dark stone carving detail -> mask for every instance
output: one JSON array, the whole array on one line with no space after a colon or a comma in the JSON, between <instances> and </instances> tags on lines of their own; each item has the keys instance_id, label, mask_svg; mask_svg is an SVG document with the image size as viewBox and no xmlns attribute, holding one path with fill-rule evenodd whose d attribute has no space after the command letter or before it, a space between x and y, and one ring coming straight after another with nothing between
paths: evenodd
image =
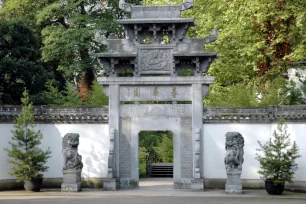
<instances>
[{"instance_id":1,"label":"dark stone carving detail","mask_svg":"<svg viewBox=\"0 0 306 204\"><path fill-rule=\"evenodd\" d=\"M176 30L176 40L179 40L180 41L184 39L188 30L190 26L187 24L183 24L179 26Z\"/></svg>"},{"instance_id":2,"label":"dark stone carving detail","mask_svg":"<svg viewBox=\"0 0 306 204\"><path fill-rule=\"evenodd\" d=\"M187 0L187 1L182 3L181 6L181 11L187 10L193 7L194 2L192 1L194 0Z\"/></svg>"},{"instance_id":3,"label":"dark stone carving detail","mask_svg":"<svg viewBox=\"0 0 306 204\"><path fill-rule=\"evenodd\" d=\"M140 70L140 74L151 74L156 72L160 73L164 72L165 73L170 73L172 69L172 56L171 49L149 49L141 48L143 49L139 49L138 58L139 56L139 64L138 69Z\"/></svg>"},{"instance_id":4,"label":"dark stone carving detail","mask_svg":"<svg viewBox=\"0 0 306 204\"><path fill-rule=\"evenodd\" d=\"M131 11L132 7L131 9L132 5L133 4L126 3L125 0L120 0L119 3L119 8L125 11L126 12L131 12Z\"/></svg>"},{"instance_id":5,"label":"dark stone carving detail","mask_svg":"<svg viewBox=\"0 0 306 204\"><path fill-rule=\"evenodd\" d=\"M67 133L64 137L62 143L62 148L64 164L63 165L63 170L75 169L76 170L82 170L83 166L82 159L81 155L78 154L79 138L79 134L75 133Z\"/></svg>"},{"instance_id":6,"label":"dark stone carving detail","mask_svg":"<svg viewBox=\"0 0 306 204\"><path fill-rule=\"evenodd\" d=\"M224 160L226 169L227 177L227 182L225 188L225 192L231 194L241 194L242 192L241 177L242 169L242 165L244 161L243 157L244 153L244 139L240 133L236 132L229 132L225 135L226 137L225 148L227 152Z\"/></svg>"},{"instance_id":7,"label":"dark stone carving detail","mask_svg":"<svg viewBox=\"0 0 306 204\"><path fill-rule=\"evenodd\" d=\"M244 156L244 148L243 150L244 144L244 139L240 133L236 132L229 132L225 135L226 137L225 148L227 152L225 158L225 163L226 169L227 171L234 170L242 170L242 165L244 161L243 154Z\"/></svg>"},{"instance_id":8,"label":"dark stone carving detail","mask_svg":"<svg viewBox=\"0 0 306 204\"><path fill-rule=\"evenodd\" d=\"M77 192L81 190L81 174L83 166L82 159L81 155L78 154L79 138L79 134L75 133L67 133L64 137L62 143L62 150L64 163L63 164L63 182L61 186L61 190L64 191L70 191Z\"/></svg>"}]
</instances>

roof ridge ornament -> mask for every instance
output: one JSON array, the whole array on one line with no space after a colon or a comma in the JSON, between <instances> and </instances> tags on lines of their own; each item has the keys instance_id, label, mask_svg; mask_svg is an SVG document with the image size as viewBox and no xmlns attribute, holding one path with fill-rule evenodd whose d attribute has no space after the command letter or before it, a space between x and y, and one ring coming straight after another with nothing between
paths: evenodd
<instances>
[{"instance_id":1,"label":"roof ridge ornament","mask_svg":"<svg viewBox=\"0 0 306 204\"><path fill-rule=\"evenodd\" d=\"M194 3L194 1L192 0L188 0L184 2L181 4L181 11L187 10L193 7Z\"/></svg>"},{"instance_id":2,"label":"roof ridge ornament","mask_svg":"<svg viewBox=\"0 0 306 204\"><path fill-rule=\"evenodd\" d=\"M133 5L134 4L126 3L125 0L120 0L119 3L119 7L120 9L125 11L126 12L130 13L131 12L131 8Z\"/></svg>"}]
</instances>

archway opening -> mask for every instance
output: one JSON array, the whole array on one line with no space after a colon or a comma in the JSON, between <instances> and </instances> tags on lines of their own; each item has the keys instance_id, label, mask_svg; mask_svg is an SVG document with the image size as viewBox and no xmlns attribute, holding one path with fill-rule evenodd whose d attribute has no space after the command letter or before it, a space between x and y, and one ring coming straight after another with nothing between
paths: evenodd
<instances>
[{"instance_id":1,"label":"archway opening","mask_svg":"<svg viewBox=\"0 0 306 204\"><path fill-rule=\"evenodd\" d=\"M173 133L170 131L141 131L139 134L139 178L149 178L157 180L173 180Z\"/></svg>"}]
</instances>

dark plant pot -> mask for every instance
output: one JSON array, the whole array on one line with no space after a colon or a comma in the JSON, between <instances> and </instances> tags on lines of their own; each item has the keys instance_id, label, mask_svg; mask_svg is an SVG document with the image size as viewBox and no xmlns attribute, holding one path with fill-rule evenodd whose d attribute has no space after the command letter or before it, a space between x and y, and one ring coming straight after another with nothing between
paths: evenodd
<instances>
[{"instance_id":1,"label":"dark plant pot","mask_svg":"<svg viewBox=\"0 0 306 204\"><path fill-rule=\"evenodd\" d=\"M274 184L272 180L265 180L265 186L266 190L269 194L276 195L281 195L283 193L284 189L284 183L282 184Z\"/></svg>"},{"instance_id":2,"label":"dark plant pot","mask_svg":"<svg viewBox=\"0 0 306 204\"><path fill-rule=\"evenodd\" d=\"M39 178L35 179L29 180L24 181L24 187L26 191L30 191L39 192L41 190L43 182L43 178Z\"/></svg>"}]
</instances>

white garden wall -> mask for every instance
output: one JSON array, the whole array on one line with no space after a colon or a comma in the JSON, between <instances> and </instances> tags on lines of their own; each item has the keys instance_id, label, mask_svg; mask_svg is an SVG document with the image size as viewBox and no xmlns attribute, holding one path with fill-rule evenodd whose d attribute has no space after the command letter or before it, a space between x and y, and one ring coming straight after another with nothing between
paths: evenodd
<instances>
[{"instance_id":1,"label":"white garden wall","mask_svg":"<svg viewBox=\"0 0 306 204\"><path fill-rule=\"evenodd\" d=\"M44 173L44 178L62 178L62 172L63 160L62 155L62 137L67 133L71 132L80 134L80 139L79 152L82 156L82 160L84 165L82 173L82 178L99 178L106 177L107 173L107 164L109 148L109 143L108 124L37 124L36 128L41 130L44 137L41 145L42 149L46 149L50 147L52 152L52 156L48 161L47 166L49 166L49 171ZM0 144L0 165L1 169L0 174L0 180L10 179L14 179L15 177L8 175L12 166L8 162L7 152L4 151L4 148L10 148L9 142L12 136L11 130L13 129L13 124L0 124L1 143Z\"/></svg>"},{"instance_id":2,"label":"white garden wall","mask_svg":"<svg viewBox=\"0 0 306 204\"><path fill-rule=\"evenodd\" d=\"M218 179L226 179L226 175L224 163L225 149L225 133L232 131L240 132L244 138L245 142L244 151L244 161L242 175L242 179L261 179L257 172L259 168L259 163L255 158L256 150L259 146L257 142L258 140L264 142L268 140L268 139L276 128L277 124L204 124L203 127L204 131L203 132L204 162L203 161L204 176L205 178ZM295 123L293 124L288 124L288 131L291 135L292 141L296 141L299 147L301 156L297 161L299 168L295 175L295 181L306 181L306 123Z\"/></svg>"},{"instance_id":3,"label":"white garden wall","mask_svg":"<svg viewBox=\"0 0 306 204\"><path fill-rule=\"evenodd\" d=\"M106 177L108 166L108 155L109 145L108 124L37 124L36 128L41 130L44 136L41 147L44 149L50 147L52 151L52 156L47 163L49 170L44 174L45 178L62 178L62 137L69 132L75 132L80 134L80 139L79 152L82 156L84 166L82 174L82 178L101 178ZM272 134L278 124L259 124L219 123L203 124L203 137L202 144L204 148L203 164L204 176L205 179L217 179L222 180L226 179L226 174L224 165L225 147L225 133L231 131L236 131L241 133L245 139L244 156L242 179L249 180L256 180L261 179L257 173L259 164L255 157L258 140L265 142ZM297 161L299 168L295 175L295 179L296 183L306 182L306 123L296 123L288 123L288 131L290 132L292 140L296 141L299 147L301 156ZM8 163L8 158L4 148L10 147L9 142L12 135L13 124L6 124L2 123L0 126L1 137L0 150L0 181L15 179L15 177L9 175L11 164ZM304 188L305 183L301 186Z\"/></svg>"}]
</instances>

